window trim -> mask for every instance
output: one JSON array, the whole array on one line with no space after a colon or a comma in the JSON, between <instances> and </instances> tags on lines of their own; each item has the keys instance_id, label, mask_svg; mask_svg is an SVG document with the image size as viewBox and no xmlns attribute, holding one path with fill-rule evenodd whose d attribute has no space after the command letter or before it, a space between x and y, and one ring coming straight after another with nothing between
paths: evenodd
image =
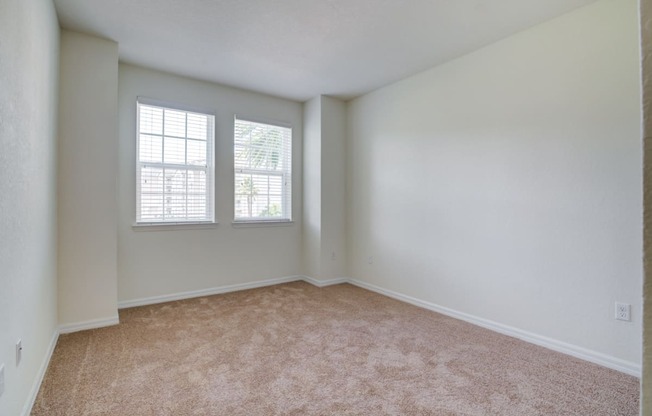
<instances>
[{"instance_id":1,"label":"window trim","mask_svg":"<svg viewBox=\"0 0 652 416\"><path fill-rule=\"evenodd\" d=\"M287 174L290 185L290 191L283 194L284 203L289 212L289 216L280 218L274 217L254 217L236 218L235 207L236 192L235 185L235 177L237 173L258 172L264 172L264 169L241 169L241 172L236 172L235 161L235 151L232 156L233 168L233 179L232 183L234 187L232 193L233 200L232 207L234 208L232 226L236 228L243 227L276 226L292 225L294 222L294 209L293 211L294 189L293 167L294 161L293 153L294 145L294 128L291 123L272 119L235 114L233 116L233 136L232 149L235 150L235 139L236 125L237 121L249 122L254 123L289 129L290 130L289 149L289 172L270 171L270 174L281 176L283 179Z\"/></svg>"},{"instance_id":2,"label":"window trim","mask_svg":"<svg viewBox=\"0 0 652 416\"><path fill-rule=\"evenodd\" d=\"M157 231L180 230L214 229L220 224L217 222L181 222L173 223L136 223L132 224L132 229L135 231Z\"/></svg>"},{"instance_id":3,"label":"window trim","mask_svg":"<svg viewBox=\"0 0 652 416\"><path fill-rule=\"evenodd\" d=\"M293 220L235 220L230 224L235 228L261 227L278 226L289 226L294 225L295 221Z\"/></svg>"},{"instance_id":4,"label":"window trim","mask_svg":"<svg viewBox=\"0 0 652 416\"><path fill-rule=\"evenodd\" d=\"M215 153L216 145L216 115L214 110L165 101L142 96L136 96L136 119L135 128L136 132L135 149L135 183L136 187L135 204L135 218L131 228L137 230L158 231L174 229L191 229L214 228L218 224L216 216L216 194L215 171L216 157ZM139 203L141 194L140 167L144 162L139 161L140 143L140 105L151 106L191 113L195 113L212 117L212 135L207 142L207 168L185 164L181 165L172 163L167 164L162 162L149 162L145 164L160 167L178 166L183 169L207 171L207 187L208 195L207 200L210 205L209 219L182 221L138 221ZM161 137L181 138L188 141L188 137L166 136Z\"/></svg>"}]
</instances>

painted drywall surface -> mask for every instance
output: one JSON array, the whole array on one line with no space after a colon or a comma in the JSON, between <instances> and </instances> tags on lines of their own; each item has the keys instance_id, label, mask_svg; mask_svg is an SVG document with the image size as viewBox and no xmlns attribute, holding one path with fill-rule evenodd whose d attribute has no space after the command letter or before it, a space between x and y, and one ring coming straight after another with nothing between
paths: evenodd
<instances>
[{"instance_id":1,"label":"painted drywall surface","mask_svg":"<svg viewBox=\"0 0 652 416\"><path fill-rule=\"evenodd\" d=\"M652 2L644 0L640 0L641 57L642 67L643 138L644 154L644 249L645 264L644 301L643 359L642 396L642 414L646 416L652 415Z\"/></svg>"},{"instance_id":2,"label":"painted drywall surface","mask_svg":"<svg viewBox=\"0 0 652 416\"><path fill-rule=\"evenodd\" d=\"M61 34L59 145L58 198L59 250L59 322L64 325L115 318L117 314L117 196L116 174L117 162L117 120L118 45L114 42L65 30Z\"/></svg>"},{"instance_id":3,"label":"painted drywall surface","mask_svg":"<svg viewBox=\"0 0 652 416\"><path fill-rule=\"evenodd\" d=\"M202 82L121 63L119 93L119 154L118 173L119 177L118 270L119 300L124 301L281 277L296 275L301 272L302 186L301 178L302 160L302 104L295 102L215 84ZM136 172L135 163L136 101L138 96L214 111L216 116L216 218L219 223L215 228L155 231L134 230L136 189L135 184ZM293 224L285 226L267 226L248 228L233 228L233 126L234 114L263 120L278 121L291 124L293 128Z\"/></svg>"},{"instance_id":4,"label":"painted drywall surface","mask_svg":"<svg viewBox=\"0 0 652 416\"><path fill-rule=\"evenodd\" d=\"M322 95L321 100L321 226L321 277L328 279L346 276L346 231L345 227L346 175L345 139L346 135L346 105L342 100Z\"/></svg>"},{"instance_id":5,"label":"painted drywall surface","mask_svg":"<svg viewBox=\"0 0 652 416\"><path fill-rule=\"evenodd\" d=\"M483 49L350 102L348 114L348 242L352 277L436 304L625 360L635 366L641 363L642 195L637 17L635 0L603 0L511 37ZM632 323L614 320L615 301L632 304Z\"/></svg>"},{"instance_id":6,"label":"painted drywall surface","mask_svg":"<svg viewBox=\"0 0 652 416\"><path fill-rule=\"evenodd\" d=\"M0 398L0 415L20 415L27 401L31 390L37 380L39 369L47 356L47 352L57 326L56 269L56 159L59 29L55 11L50 1L36 0L1 0L0 7L0 146L0 316L0 363L5 365L5 392ZM17 368L15 360L15 342L22 338L24 349L22 362Z\"/></svg>"},{"instance_id":7,"label":"painted drywall surface","mask_svg":"<svg viewBox=\"0 0 652 416\"><path fill-rule=\"evenodd\" d=\"M322 101L320 95L304 103L303 116L304 133L303 138L303 187L303 241L302 245L303 255L303 274L316 278L321 276L321 234L322 230L321 221L322 212L321 208L322 194L322 183L321 179L322 161L321 155L322 151L321 143L322 135Z\"/></svg>"},{"instance_id":8,"label":"painted drywall surface","mask_svg":"<svg viewBox=\"0 0 652 416\"><path fill-rule=\"evenodd\" d=\"M345 146L346 104L338 99L325 96L318 96L304 103L304 222L303 247L304 274L318 280L346 277L345 202L346 169Z\"/></svg>"}]
</instances>

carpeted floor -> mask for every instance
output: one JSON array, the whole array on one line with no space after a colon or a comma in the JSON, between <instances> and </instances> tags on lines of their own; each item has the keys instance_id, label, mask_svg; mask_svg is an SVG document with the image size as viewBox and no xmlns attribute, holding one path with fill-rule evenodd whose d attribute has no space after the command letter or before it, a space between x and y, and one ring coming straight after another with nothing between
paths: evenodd
<instances>
[{"instance_id":1,"label":"carpeted floor","mask_svg":"<svg viewBox=\"0 0 652 416\"><path fill-rule=\"evenodd\" d=\"M639 380L632 377L345 284L320 289L302 281L270 287L119 311L121 325L61 336L31 415L138 415L520 415L639 415Z\"/></svg>"}]
</instances>

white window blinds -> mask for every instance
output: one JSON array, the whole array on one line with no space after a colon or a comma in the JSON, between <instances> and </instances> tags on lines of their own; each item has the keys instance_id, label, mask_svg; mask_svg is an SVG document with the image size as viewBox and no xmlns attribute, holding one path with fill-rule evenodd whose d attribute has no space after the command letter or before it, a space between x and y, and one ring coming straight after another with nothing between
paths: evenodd
<instances>
[{"instance_id":1,"label":"white window blinds","mask_svg":"<svg viewBox=\"0 0 652 416\"><path fill-rule=\"evenodd\" d=\"M235 221L291 221L291 153L292 129L288 127L245 120L236 117L234 133Z\"/></svg>"},{"instance_id":2,"label":"white window blinds","mask_svg":"<svg viewBox=\"0 0 652 416\"><path fill-rule=\"evenodd\" d=\"M213 163L214 115L158 105L153 101L139 98L137 105L137 207L136 222L141 224L154 223L173 223L214 222L213 191L214 168Z\"/></svg>"}]
</instances>

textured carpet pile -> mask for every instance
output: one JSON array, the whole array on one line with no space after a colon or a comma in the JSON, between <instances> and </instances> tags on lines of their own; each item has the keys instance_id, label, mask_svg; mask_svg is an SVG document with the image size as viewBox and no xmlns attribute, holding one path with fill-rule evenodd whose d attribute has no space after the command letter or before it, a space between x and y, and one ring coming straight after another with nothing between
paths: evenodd
<instances>
[{"instance_id":1,"label":"textured carpet pile","mask_svg":"<svg viewBox=\"0 0 652 416\"><path fill-rule=\"evenodd\" d=\"M320 289L302 281L265 288L121 310L119 326L61 335L31 415L176 415L592 415L638 415L639 379L632 377L345 284Z\"/></svg>"}]
</instances>

